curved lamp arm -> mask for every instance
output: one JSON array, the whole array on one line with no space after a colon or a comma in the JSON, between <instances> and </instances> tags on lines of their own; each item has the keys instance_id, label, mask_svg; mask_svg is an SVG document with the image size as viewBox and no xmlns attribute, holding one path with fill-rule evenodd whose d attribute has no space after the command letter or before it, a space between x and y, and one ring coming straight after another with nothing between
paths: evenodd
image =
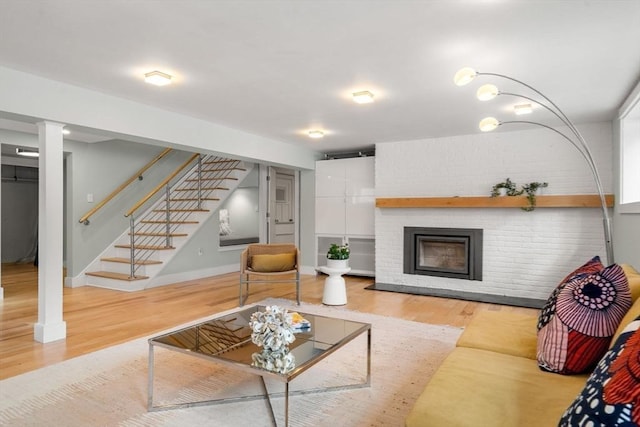
<instances>
[{"instance_id":1,"label":"curved lamp arm","mask_svg":"<svg viewBox=\"0 0 640 427\"><path fill-rule=\"evenodd\" d=\"M481 130L486 131L494 130L498 126L502 124L513 123L522 123L540 126L555 132L571 143L581 154L587 163L592 173L596 185L602 208L605 241L608 263L614 263L611 224L605 197L599 174L591 152L584 138L576 127L562 110L549 98L540 91L525 82L503 74L487 72L479 72L471 68L463 68L456 73L454 79L455 85L462 86L468 84L476 77L481 75L499 77L515 82L527 88L538 95L550 105L548 105L531 97L512 93L498 91L492 95L502 94L516 96L529 100L545 108L552 113L565 125L570 129L578 142L553 127L541 123L530 121L510 121L500 122L492 118L488 118L481 121ZM491 99L491 94L489 97L484 99ZM492 90L497 90L493 86Z\"/></svg>"},{"instance_id":2,"label":"curved lamp arm","mask_svg":"<svg viewBox=\"0 0 640 427\"><path fill-rule=\"evenodd\" d=\"M550 126L538 122L519 120L511 121L498 122L498 125L507 124L515 124L519 123L524 124L531 124L543 127L556 133L568 141L580 152L587 163L592 173L596 185L602 208L605 243L608 263L610 264L614 263L614 256L612 240L612 232L610 216L609 215L604 192L596 166L588 146L581 140L581 147L584 148L584 151L580 149L576 142L560 131Z\"/></svg>"}]
</instances>

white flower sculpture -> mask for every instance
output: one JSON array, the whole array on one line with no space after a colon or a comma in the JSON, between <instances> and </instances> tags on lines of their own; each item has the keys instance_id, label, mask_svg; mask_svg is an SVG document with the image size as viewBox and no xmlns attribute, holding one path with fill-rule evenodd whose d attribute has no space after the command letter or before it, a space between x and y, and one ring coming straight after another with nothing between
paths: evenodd
<instances>
[{"instance_id":1,"label":"white flower sculpture","mask_svg":"<svg viewBox=\"0 0 640 427\"><path fill-rule=\"evenodd\" d=\"M264 349L261 353L252 353L252 365L270 371L280 373L287 373L295 368L295 359L294 355L290 353L288 347L284 347L277 351L273 351Z\"/></svg>"},{"instance_id":2,"label":"white flower sculpture","mask_svg":"<svg viewBox=\"0 0 640 427\"><path fill-rule=\"evenodd\" d=\"M252 342L259 346L264 347L265 350L276 352L286 347L295 340L292 318L292 315L287 312L287 310L277 306L267 306L263 312L259 311L252 314L249 325L252 331L251 336Z\"/></svg>"}]
</instances>

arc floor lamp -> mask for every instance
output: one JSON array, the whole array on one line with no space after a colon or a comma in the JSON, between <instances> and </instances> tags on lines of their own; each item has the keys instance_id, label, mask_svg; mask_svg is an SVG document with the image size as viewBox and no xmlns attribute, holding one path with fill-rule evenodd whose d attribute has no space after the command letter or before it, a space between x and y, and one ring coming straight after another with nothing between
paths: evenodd
<instances>
[{"instance_id":1,"label":"arc floor lamp","mask_svg":"<svg viewBox=\"0 0 640 427\"><path fill-rule=\"evenodd\" d=\"M493 117L488 117L481 120L479 124L480 130L484 132L493 131L499 126L505 124L533 124L550 130L561 136L578 150L588 165L596 185L602 208L604 232L607 259L609 264L614 263L611 222L599 174L590 150L585 140L573 123L557 105L541 92L533 87L521 81L506 75L486 72L479 72L471 68L466 67L459 70L454 77L455 85L464 86L479 76L491 76L509 80L525 87L542 99L537 99L531 96L507 92L501 92L494 84L486 84L480 87L477 92L478 99L484 101L490 100L499 95L508 95L525 99L549 111L554 115L569 129L570 133L565 133L551 126L538 122L526 120L520 120L500 121Z\"/></svg>"}]
</instances>

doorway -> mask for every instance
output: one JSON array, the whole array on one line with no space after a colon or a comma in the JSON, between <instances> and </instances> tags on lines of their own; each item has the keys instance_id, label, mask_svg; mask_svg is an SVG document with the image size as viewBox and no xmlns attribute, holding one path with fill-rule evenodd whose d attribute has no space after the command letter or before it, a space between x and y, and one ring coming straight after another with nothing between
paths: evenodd
<instances>
[{"instance_id":1,"label":"doorway","mask_svg":"<svg viewBox=\"0 0 640 427\"><path fill-rule=\"evenodd\" d=\"M3 154L2 169L2 206L1 223L2 247L2 263L34 263L37 255L38 232L38 174L37 161L29 163L22 161L18 158L11 157Z\"/></svg>"},{"instance_id":2,"label":"doorway","mask_svg":"<svg viewBox=\"0 0 640 427\"><path fill-rule=\"evenodd\" d=\"M298 185L297 172L293 170L269 167L268 186L268 211L267 215L268 243L290 243L297 244L298 227L296 225L298 222L297 214L298 198Z\"/></svg>"}]
</instances>

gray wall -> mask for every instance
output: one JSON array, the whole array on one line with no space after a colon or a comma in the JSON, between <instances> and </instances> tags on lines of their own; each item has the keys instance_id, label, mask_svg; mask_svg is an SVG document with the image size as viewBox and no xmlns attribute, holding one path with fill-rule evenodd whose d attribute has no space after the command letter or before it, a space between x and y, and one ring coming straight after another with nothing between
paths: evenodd
<instances>
[{"instance_id":1,"label":"gray wall","mask_svg":"<svg viewBox=\"0 0 640 427\"><path fill-rule=\"evenodd\" d=\"M315 170L302 170L300 173L300 242L299 246L303 265L312 267L316 265L315 254Z\"/></svg>"},{"instance_id":2,"label":"gray wall","mask_svg":"<svg viewBox=\"0 0 640 427\"><path fill-rule=\"evenodd\" d=\"M106 205L91 218L89 226L79 223L79 219L119 185L163 150L159 147L119 140L114 140L90 144L81 142L64 140L65 162L65 207L64 262L67 269L67 276L75 277L129 226L129 220L123 215L139 198L156 186L158 182L185 160L192 153L178 152L166 157L144 175L143 180L136 180L120 195ZM23 237L34 221L37 227L38 182L20 184L20 188L6 190L3 182L2 201L3 245L1 253L10 263L17 260L14 253L28 253ZM233 248L219 249L219 224L217 215L213 215L203 226L201 230L166 267L162 275L175 274L238 264L241 249ZM239 234L258 235L258 223L257 200L259 180L257 166L242 183L238 192L227 204L232 206L234 197L243 198L255 205L248 212L235 211L232 225ZM37 135L18 134L20 145L38 147ZM22 205L25 200L30 201L30 207L24 209L33 212L31 223L27 214L13 214L17 205ZM24 224L18 227L3 225L19 218ZM93 194L94 203L88 202L87 195ZM24 191L24 185L28 185L30 190ZM13 246L20 251L11 251Z\"/></svg>"},{"instance_id":3,"label":"gray wall","mask_svg":"<svg viewBox=\"0 0 640 427\"><path fill-rule=\"evenodd\" d=\"M90 144L70 141L64 144L66 163L66 198L67 256L66 261L67 275L73 277L77 275L129 226L129 219L123 216L142 196L150 191L166 176L187 158L190 153L182 152L174 152L160 161L143 175L143 180L136 180L92 217L89 225L79 224L79 219L114 190L163 150L158 147L116 140ZM89 202L87 196L93 194L94 203Z\"/></svg>"},{"instance_id":4,"label":"gray wall","mask_svg":"<svg viewBox=\"0 0 640 427\"><path fill-rule=\"evenodd\" d=\"M238 239L254 237L258 239L259 233L259 167L255 166L237 189L225 200L220 208L228 210L231 233L224 236L219 236L221 241Z\"/></svg>"}]
</instances>

